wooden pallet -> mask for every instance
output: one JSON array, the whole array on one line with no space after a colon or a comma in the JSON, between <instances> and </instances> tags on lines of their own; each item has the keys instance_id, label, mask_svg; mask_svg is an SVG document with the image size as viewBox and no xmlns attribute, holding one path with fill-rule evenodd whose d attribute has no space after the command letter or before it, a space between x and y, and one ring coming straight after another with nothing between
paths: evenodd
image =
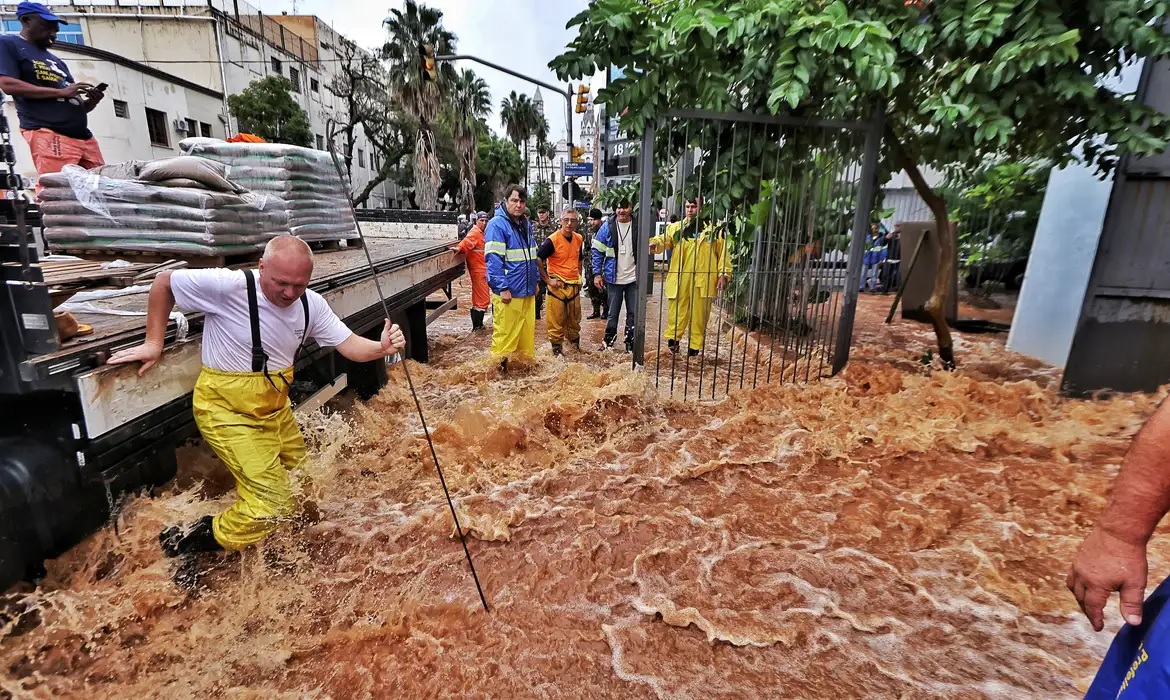
<instances>
[{"instance_id":1,"label":"wooden pallet","mask_svg":"<svg viewBox=\"0 0 1170 700\"><path fill-rule=\"evenodd\" d=\"M131 264L130 266L114 268L103 268L101 262L85 260L75 261L41 261L39 265L42 271L45 283L51 286L79 285L84 286L130 286L138 277L159 266L146 264Z\"/></svg>"},{"instance_id":2,"label":"wooden pallet","mask_svg":"<svg viewBox=\"0 0 1170 700\"><path fill-rule=\"evenodd\" d=\"M183 261L188 268L211 268L224 267L233 268L254 266L261 256L261 251L243 254L210 256L174 253L160 253L143 251L121 250L116 251L82 248L63 248L51 247L50 252L77 256L89 261L108 261L121 259L130 262L151 265L158 265L173 261Z\"/></svg>"}]
</instances>

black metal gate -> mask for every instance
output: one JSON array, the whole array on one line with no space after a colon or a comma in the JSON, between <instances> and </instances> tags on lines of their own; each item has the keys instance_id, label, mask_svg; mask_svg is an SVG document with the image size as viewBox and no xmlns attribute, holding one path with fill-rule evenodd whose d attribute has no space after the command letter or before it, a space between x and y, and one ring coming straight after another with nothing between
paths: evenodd
<instances>
[{"instance_id":1,"label":"black metal gate","mask_svg":"<svg viewBox=\"0 0 1170 700\"><path fill-rule=\"evenodd\" d=\"M638 212L640 241L634 363L653 373L656 387L685 399L718 400L730 391L778 381L808 381L838 372L848 360L873 198L883 120L879 109L869 121L841 121L675 109L644 133L639 155L641 179Z\"/></svg>"}]
</instances>

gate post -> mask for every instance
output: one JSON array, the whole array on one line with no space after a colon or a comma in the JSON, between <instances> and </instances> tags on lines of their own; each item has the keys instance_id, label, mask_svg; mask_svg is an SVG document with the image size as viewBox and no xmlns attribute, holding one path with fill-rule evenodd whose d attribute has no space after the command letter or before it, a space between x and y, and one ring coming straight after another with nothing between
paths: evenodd
<instances>
[{"instance_id":1,"label":"gate post","mask_svg":"<svg viewBox=\"0 0 1170 700\"><path fill-rule=\"evenodd\" d=\"M866 135L863 160L846 270L844 297L844 306L837 330L832 369L832 374L836 375L848 362L859 294L860 275L870 218L877 185L876 180L880 149L885 124L886 106L884 102L876 104L873 108Z\"/></svg>"},{"instance_id":2,"label":"gate post","mask_svg":"<svg viewBox=\"0 0 1170 700\"><path fill-rule=\"evenodd\" d=\"M648 298L653 270L653 259L650 253L649 241L653 234L657 217L657 210L652 201L652 188L654 172L654 150L656 126L654 122L645 125L639 159L640 188L639 201L639 222L637 286L635 309L635 322L632 355L633 366L644 365Z\"/></svg>"}]
</instances>

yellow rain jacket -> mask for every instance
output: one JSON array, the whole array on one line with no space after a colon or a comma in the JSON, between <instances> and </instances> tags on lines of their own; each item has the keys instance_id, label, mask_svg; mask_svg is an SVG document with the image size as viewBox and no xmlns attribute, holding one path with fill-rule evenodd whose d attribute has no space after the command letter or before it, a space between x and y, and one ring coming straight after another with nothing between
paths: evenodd
<instances>
[{"instance_id":1,"label":"yellow rain jacket","mask_svg":"<svg viewBox=\"0 0 1170 700\"><path fill-rule=\"evenodd\" d=\"M722 229L700 219L693 221L688 219L670 224L663 235L652 238L650 242L653 251L672 250L672 254L664 285L668 304L665 333L668 340L680 342L684 335L689 335L689 348L703 350L712 300L718 294L718 281L721 276L730 276L731 271L729 243Z\"/></svg>"}]
</instances>

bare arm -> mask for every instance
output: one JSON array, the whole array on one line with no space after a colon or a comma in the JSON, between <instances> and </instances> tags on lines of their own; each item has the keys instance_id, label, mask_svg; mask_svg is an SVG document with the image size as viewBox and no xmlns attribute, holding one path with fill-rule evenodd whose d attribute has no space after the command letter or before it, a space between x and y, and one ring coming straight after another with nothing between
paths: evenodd
<instances>
[{"instance_id":1,"label":"bare arm","mask_svg":"<svg viewBox=\"0 0 1170 700\"><path fill-rule=\"evenodd\" d=\"M109 360L107 364L125 364L141 361L139 376L143 375L157 363L162 354L169 317L175 305L175 298L171 288L171 271L163 271L157 275L151 286L147 302L146 339L142 345L115 353Z\"/></svg>"},{"instance_id":2,"label":"bare arm","mask_svg":"<svg viewBox=\"0 0 1170 700\"><path fill-rule=\"evenodd\" d=\"M545 259L539 258L537 260L539 273L542 280L545 284L551 286L552 282L547 272L547 263Z\"/></svg>"},{"instance_id":3,"label":"bare arm","mask_svg":"<svg viewBox=\"0 0 1170 700\"><path fill-rule=\"evenodd\" d=\"M335 349L345 358L355 362L367 362L394 355L405 348L404 336L398 326L386 319L380 343L353 333Z\"/></svg>"},{"instance_id":4,"label":"bare arm","mask_svg":"<svg viewBox=\"0 0 1170 700\"><path fill-rule=\"evenodd\" d=\"M1095 527L1078 551L1066 583L1096 630L1103 629L1103 610L1112 592L1119 591L1121 612L1125 620L1133 625L1140 624L1148 570L1146 546L1157 525L1170 509L1170 402L1163 402L1136 437L1126 456L1109 500Z\"/></svg>"},{"instance_id":5,"label":"bare arm","mask_svg":"<svg viewBox=\"0 0 1170 700\"><path fill-rule=\"evenodd\" d=\"M67 99L75 96L88 85L81 83L75 83L64 88L44 87L31 84L9 76L0 76L0 90L9 95L25 97L36 99L52 99L63 98Z\"/></svg>"}]
</instances>

